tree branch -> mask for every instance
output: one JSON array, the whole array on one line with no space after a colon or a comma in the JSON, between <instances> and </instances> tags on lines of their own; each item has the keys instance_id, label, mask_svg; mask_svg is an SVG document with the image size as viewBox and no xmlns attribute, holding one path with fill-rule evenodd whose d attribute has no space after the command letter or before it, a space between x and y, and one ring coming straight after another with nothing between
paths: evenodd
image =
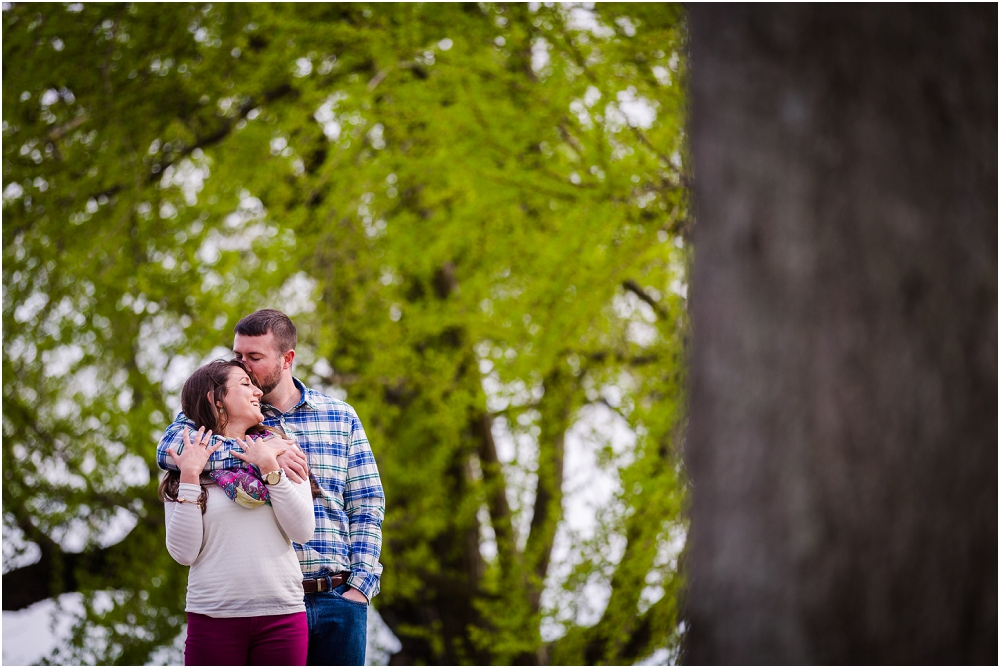
<instances>
[{"instance_id":1,"label":"tree branch","mask_svg":"<svg viewBox=\"0 0 1000 668\"><path fill-rule=\"evenodd\" d=\"M525 560L533 578L529 588L529 602L533 611L539 611L541 592L549 565L556 532L562 515L565 433L569 427L574 379L557 368L548 374L543 382L545 390L539 405L541 433L538 440L539 446L536 495L530 529L525 548Z\"/></svg>"},{"instance_id":2,"label":"tree branch","mask_svg":"<svg viewBox=\"0 0 1000 668\"><path fill-rule=\"evenodd\" d=\"M2 610L20 610L38 602L64 593L78 591L80 583L77 573L83 573L109 583L113 582L120 564L133 562L136 554L146 547L141 531L134 529L120 542L105 548L90 549L79 553L67 553L24 516L16 517L19 526L28 538L39 545L42 557L35 563L4 573L2 577ZM162 515L151 514L142 520L147 523L162 522Z\"/></svg>"},{"instance_id":3,"label":"tree branch","mask_svg":"<svg viewBox=\"0 0 1000 668\"><path fill-rule=\"evenodd\" d=\"M632 292L644 302L648 304L661 319L665 319L669 316L662 308L659 303L652 298L639 284L632 279L627 279L622 283L622 287L627 291Z\"/></svg>"},{"instance_id":4,"label":"tree branch","mask_svg":"<svg viewBox=\"0 0 1000 668\"><path fill-rule=\"evenodd\" d=\"M295 92L291 85L285 83L263 94L261 102L249 99L240 107L235 117L226 119L217 130L195 140L192 144L182 147L171 160L160 163L161 168L158 172L147 174L146 179L147 185L157 183L162 179L167 167L174 165L198 149L203 149L219 142L230 134L236 123L243 118L254 108L264 103L270 102ZM94 194L89 197L96 199L102 196L110 198L123 190L125 185L119 183L112 185L103 191ZM63 127L71 126L72 122Z\"/></svg>"},{"instance_id":5,"label":"tree branch","mask_svg":"<svg viewBox=\"0 0 1000 668\"><path fill-rule=\"evenodd\" d=\"M89 113L83 113L73 118L64 124L53 129L48 135L48 139L51 141L57 141L73 130L81 125L88 120L90 116Z\"/></svg>"},{"instance_id":6,"label":"tree branch","mask_svg":"<svg viewBox=\"0 0 1000 668\"><path fill-rule=\"evenodd\" d=\"M478 452L486 490L487 504L496 540L502 577L507 580L515 576L519 562L511 511L506 496L506 483L501 464L498 457L492 430L492 418L489 413L483 412L472 420L472 431L479 443Z\"/></svg>"}]
</instances>

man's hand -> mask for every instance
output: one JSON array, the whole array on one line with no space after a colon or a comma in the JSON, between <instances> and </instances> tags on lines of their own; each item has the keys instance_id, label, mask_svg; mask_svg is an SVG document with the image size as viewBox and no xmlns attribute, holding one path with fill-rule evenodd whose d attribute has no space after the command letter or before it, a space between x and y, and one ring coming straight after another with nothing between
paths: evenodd
<instances>
[{"instance_id":1,"label":"man's hand","mask_svg":"<svg viewBox=\"0 0 1000 668\"><path fill-rule=\"evenodd\" d=\"M369 602L367 597L361 592L353 587L349 587L342 595L344 598L361 603L368 604Z\"/></svg>"},{"instance_id":2,"label":"man's hand","mask_svg":"<svg viewBox=\"0 0 1000 668\"><path fill-rule=\"evenodd\" d=\"M288 439L280 439L281 446L286 450L281 454L277 456L277 460L280 467L284 469L288 478L297 484L308 478L306 456L301 450L296 442Z\"/></svg>"}]
</instances>

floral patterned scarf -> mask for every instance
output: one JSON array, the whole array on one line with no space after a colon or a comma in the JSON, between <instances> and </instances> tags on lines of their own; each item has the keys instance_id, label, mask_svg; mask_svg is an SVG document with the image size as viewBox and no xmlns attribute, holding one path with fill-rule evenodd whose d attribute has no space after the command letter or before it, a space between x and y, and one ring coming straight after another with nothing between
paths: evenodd
<instances>
[{"instance_id":1,"label":"floral patterned scarf","mask_svg":"<svg viewBox=\"0 0 1000 668\"><path fill-rule=\"evenodd\" d=\"M210 472L209 476L223 489L229 498L242 507L252 509L270 503L268 490L261 477L254 467L244 464L238 468L219 470ZM250 434L254 437L268 439L278 435L268 429L262 434Z\"/></svg>"},{"instance_id":2,"label":"floral patterned scarf","mask_svg":"<svg viewBox=\"0 0 1000 668\"><path fill-rule=\"evenodd\" d=\"M268 492L265 484L256 471L251 468L238 468L212 471L209 475L225 492L233 501L244 508L253 509L265 504L270 504Z\"/></svg>"}]
</instances>

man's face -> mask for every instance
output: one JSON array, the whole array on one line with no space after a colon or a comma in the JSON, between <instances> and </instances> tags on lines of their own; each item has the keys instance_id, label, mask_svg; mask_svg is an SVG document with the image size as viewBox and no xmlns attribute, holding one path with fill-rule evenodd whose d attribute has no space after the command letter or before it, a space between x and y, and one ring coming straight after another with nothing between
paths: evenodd
<instances>
[{"instance_id":1,"label":"man's face","mask_svg":"<svg viewBox=\"0 0 1000 668\"><path fill-rule=\"evenodd\" d=\"M240 360L247 364L255 374L265 397L279 384L284 366L284 351L280 351L275 338L271 331L262 336L246 336L236 333L233 348L236 359Z\"/></svg>"}]
</instances>

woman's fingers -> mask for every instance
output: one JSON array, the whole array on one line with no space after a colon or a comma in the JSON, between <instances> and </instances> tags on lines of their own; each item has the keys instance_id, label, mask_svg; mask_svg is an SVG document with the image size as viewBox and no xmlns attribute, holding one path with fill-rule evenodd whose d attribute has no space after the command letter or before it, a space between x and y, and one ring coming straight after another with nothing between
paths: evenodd
<instances>
[{"instance_id":1,"label":"woman's fingers","mask_svg":"<svg viewBox=\"0 0 1000 668\"><path fill-rule=\"evenodd\" d=\"M204 431L204 427L194 432L193 441L192 440L190 429L185 429L183 433L183 439L186 447L192 446L192 445L196 447L201 445L202 436Z\"/></svg>"},{"instance_id":2,"label":"woman's fingers","mask_svg":"<svg viewBox=\"0 0 1000 668\"><path fill-rule=\"evenodd\" d=\"M249 462L249 458L245 453L239 452L235 450L230 450L231 454L242 461Z\"/></svg>"},{"instance_id":3,"label":"woman's fingers","mask_svg":"<svg viewBox=\"0 0 1000 668\"><path fill-rule=\"evenodd\" d=\"M237 438L235 439L239 445L243 448L244 452L248 452L251 450L256 450L258 446L264 445L264 442L261 440L256 440L251 436L248 435L245 441L241 439Z\"/></svg>"},{"instance_id":4,"label":"woman's fingers","mask_svg":"<svg viewBox=\"0 0 1000 668\"><path fill-rule=\"evenodd\" d=\"M194 438L192 443L191 430L187 428L183 430L182 435L183 441L185 448L192 447L196 448L201 447L208 448L213 434L212 430L206 431L204 425L194 433Z\"/></svg>"},{"instance_id":5,"label":"woman's fingers","mask_svg":"<svg viewBox=\"0 0 1000 668\"><path fill-rule=\"evenodd\" d=\"M175 463L180 467L179 457L173 449L172 447L168 447L166 452ZM186 439L186 432L185 434L185 441Z\"/></svg>"}]
</instances>

